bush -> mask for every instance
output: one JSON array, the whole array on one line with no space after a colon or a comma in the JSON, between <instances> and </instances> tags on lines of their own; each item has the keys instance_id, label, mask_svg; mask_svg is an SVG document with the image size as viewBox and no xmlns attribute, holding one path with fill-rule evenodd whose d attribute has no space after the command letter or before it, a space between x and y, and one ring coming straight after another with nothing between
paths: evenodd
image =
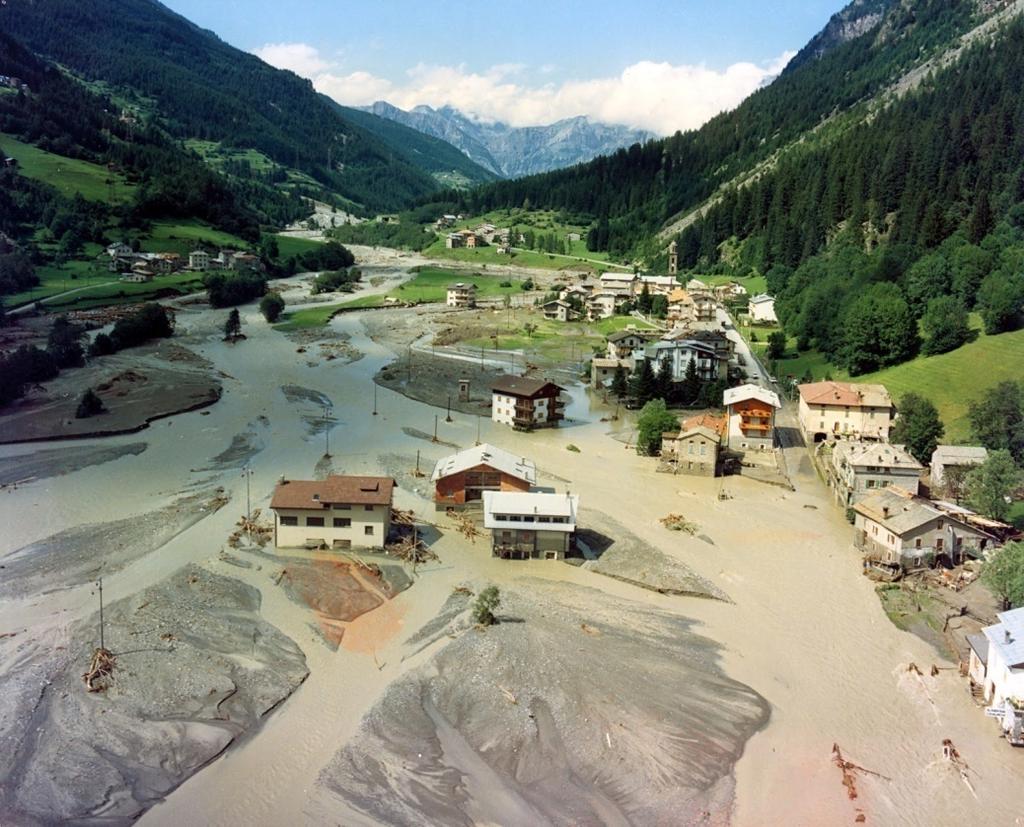
<instances>
[{"instance_id":1,"label":"bush","mask_svg":"<svg viewBox=\"0 0 1024 827\"><path fill-rule=\"evenodd\" d=\"M106 410L102 401L90 387L82 397L78 405L76 412L76 418L82 419L91 417L104 412Z\"/></svg>"},{"instance_id":2,"label":"bush","mask_svg":"<svg viewBox=\"0 0 1024 827\"><path fill-rule=\"evenodd\" d=\"M338 290L351 291L353 284L360 280L360 271L354 270L338 270L321 273L314 281L312 291L314 295Z\"/></svg>"},{"instance_id":3,"label":"bush","mask_svg":"<svg viewBox=\"0 0 1024 827\"><path fill-rule=\"evenodd\" d=\"M115 353L116 349L113 341L110 336L105 333L98 333L89 348L89 355L94 357L108 355Z\"/></svg>"},{"instance_id":4,"label":"bush","mask_svg":"<svg viewBox=\"0 0 1024 827\"><path fill-rule=\"evenodd\" d=\"M263 295L266 290L266 284L265 277L260 273L252 271L229 274L218 272L206 275L204 281L207 291L209 304L216 308L233 306L245 303Z\"/></svg>"},{"instance_id":5,"label":"bush","mask_svg":"<svg viewBox=\"0 0 1024 827\"><path fill-rule=\"evenodd\" d=\"M534 283L532 279L527 279L522 282L520 286L523 291L530 291L534 289Z\"/></svg>"},{"instance_id":6,"label":"bush","mask_svg":"<svg viewBox=\"0 0 1024 827\"><path fill-rule=\"evenodd\" d=\"M143 305L137 312L116 321L110 336L115 351L140 345L153 338L166 338L173 335L173 328L167 312L161 305L152 303Z\"/></svg>"},{"instance_id":7,"label":"bush","mask_svg":"<svg viewBox=\"0 0 1024 827\"><path fill-rule=\"evenodd\" d=\"M473 618L476 623L482 625L492 625L497 622L494 612L500 605L500 594L499 589L495 586L489 586L479 593L476 600L473 605L472 610Z\"/></svg>"},{"instance_id":8,"label":"bush","mask_svg":"<svg viewBox=\"0 0 1024 827\"><path fill-rule=\"evenodd\" d=\"M269 323L273 323L278 320L285 308L286 304L284 300L279 293L273 292L264 296L259 305L260 312Z\"/></svg>"}]
</instances>

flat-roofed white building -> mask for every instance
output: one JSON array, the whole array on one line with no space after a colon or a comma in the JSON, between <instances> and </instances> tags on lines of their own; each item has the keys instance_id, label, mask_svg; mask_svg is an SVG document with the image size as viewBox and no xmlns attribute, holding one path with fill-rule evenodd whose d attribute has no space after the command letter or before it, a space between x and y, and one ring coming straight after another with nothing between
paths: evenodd
<instances>
[{"instance_id":1,"label":"flat-roofed white building","mask_svg":"<svg viewBox=\"0 0 1024 827\"><path fill-rule=\"evenodd\" d=\"M570 548L576 528L579 499L578 495L551 493L484 491L484 527L492 532L492 555L506 559L564 559Z\"/></svg>"}]
</instances>

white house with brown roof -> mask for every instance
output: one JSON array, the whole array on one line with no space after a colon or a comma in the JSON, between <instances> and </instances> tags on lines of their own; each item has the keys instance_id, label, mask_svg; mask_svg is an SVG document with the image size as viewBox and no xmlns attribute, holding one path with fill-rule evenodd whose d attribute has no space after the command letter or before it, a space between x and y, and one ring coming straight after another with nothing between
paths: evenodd
<instances>
[{"instance_id":1,"label":"white house with brown roof","mask_svg":"<svg viewBox=\"0 0 1024 827\"><path fill-rule=\"evenodd\" d=\"M511 426L518 430L530 430L537 428L557 426L564 417L563 411L564 406L558 397L564 389L548 380L508 375L496 377L492 385L492 421Z\"/></svg>"},{"instance_id":2,"label":"white house with brown roof","mask_svg":"<svg viewBox=\"0 0 1024 827\"><path fill-rule=\"evenodd\" d=\"M363 547L378 548L385 546L390 530L391 512L395 480L389 477L347 476L333 475L321 481L281 480L275 488L270 507L275 516L275 547L334 548L338 549Z\"/></svg>"},{"instance_id":3,"label":"white house with brown roof","mask_svg":"<svg viewBox=\"0 0 1024 827\"><path fill-rule=\"evenodd\" d=\"M911 494L919 493L920 480L924 467L901 445L863 441L839 441L834 446L827 469L830 483L833 487L837 504L848 507L860 501L876 490L896 486Z\"/></svg>"},{"instance_id":4,"label":"white house with brown roof","mask_svg":"<svg viewBox=\"0 0 1024 827\"><path fill-rule=\"evenodd\" d=\"M893 402L886 388L879 384L864 384L828 381L799 385L799 420L801 429L808 442L818 442L832 438L887 440L895 413Z\"/></svg>"}]
</instances>

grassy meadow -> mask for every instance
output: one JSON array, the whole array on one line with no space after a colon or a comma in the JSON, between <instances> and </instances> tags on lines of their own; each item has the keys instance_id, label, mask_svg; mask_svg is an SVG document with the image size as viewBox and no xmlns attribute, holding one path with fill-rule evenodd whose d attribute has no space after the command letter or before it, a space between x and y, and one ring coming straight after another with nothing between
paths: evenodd
<instances>
[{"instance_id":1,"label":"grassy meadow","mask_svg":"<svg viewBox=\"0 0 1024 827\"><path fill-rule=\"evenodd\" d=\"M118 203L130 202L136 187L125 180L123 176L100 165L51 153L29 144L23 143L8 135L0 133L0 146L5 154L17 160L22 174L29 178L36 179L52 186L66 196L72 197L79 193L88 200Z\"/></svg>"}]
</instances>

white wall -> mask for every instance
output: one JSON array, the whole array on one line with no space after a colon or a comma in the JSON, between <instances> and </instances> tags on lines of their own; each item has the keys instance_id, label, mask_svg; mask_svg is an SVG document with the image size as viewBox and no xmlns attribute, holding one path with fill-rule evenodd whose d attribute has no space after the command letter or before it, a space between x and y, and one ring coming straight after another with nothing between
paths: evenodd
<instances>
[{"instance_id":1,"label":"white wall","mask_svg":"<svg viewBox=\"0 0 1024 827\"><path fill-rule=\"evenodd\" d=\"M347 509L337 507L318 509L275 509L276 546L283 548L304 546L308 540L324 540L328 546L332 546L335 540L348 540L352 547L380 547L385 544L390 525L390 506L380 505L369 506L353 505ZM324 526L309 526L306 520L311 517L324 519ZM348 519L352 523L347 527L334 527L333 519ZM282 524L282 518L296 518L298 525L292 526ZM365 533L368 527L372 529L372 534Z\"/></svg>"}]
</instances>

